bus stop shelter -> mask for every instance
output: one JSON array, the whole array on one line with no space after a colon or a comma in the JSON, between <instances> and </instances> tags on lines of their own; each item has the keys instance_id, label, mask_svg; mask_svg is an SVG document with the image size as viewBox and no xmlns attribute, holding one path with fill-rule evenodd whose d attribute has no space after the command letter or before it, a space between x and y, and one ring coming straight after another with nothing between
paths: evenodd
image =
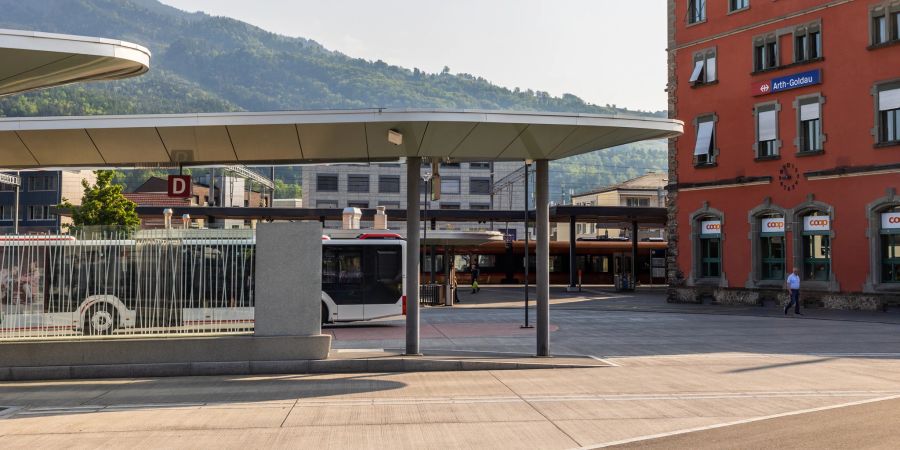
<instances>
[{"instance_id":1,"label":"bus stop shelter","mask_svg":"<svg viewBox=\"0 0 900 450\"><path fill-rule=\"evenodd\" d=\"M104 167L211 164L287 164L392 161L405 160L407 169L407 269L406 286L408 310L406 333L406 353L420 354L419 301L419 179L423 160L434 159L460 161L535 160L536 180L537 356L549 356L549 161L639 141L678 137L683 131L682 121L634 116L517 112L367 109L363 110L286 112L0 119L0 167L19 169L54 167Z\"/></svg>"}]
</instances>

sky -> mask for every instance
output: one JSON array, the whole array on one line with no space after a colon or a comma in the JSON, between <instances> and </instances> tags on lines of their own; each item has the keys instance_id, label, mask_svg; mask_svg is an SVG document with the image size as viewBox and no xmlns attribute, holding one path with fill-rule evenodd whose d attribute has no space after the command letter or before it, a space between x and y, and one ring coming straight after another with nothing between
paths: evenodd
<instances>
[{"instance_id":1,"label":"sky","mask_svg":"<svg viewBox=\"0 0 900 450\"><path fill-rule=\"evenodd\" d=\"M187 11L203 11L212 15L233 17L279 34L315 40L330 50L337 50L350 56L438 73L445 65L454 73L469 73L506 87L546 91L555 96L571 93L591 103L654 111L666 109L666 0L257 0L160 0L165 3Z\"/></svg>"}]
</instances>

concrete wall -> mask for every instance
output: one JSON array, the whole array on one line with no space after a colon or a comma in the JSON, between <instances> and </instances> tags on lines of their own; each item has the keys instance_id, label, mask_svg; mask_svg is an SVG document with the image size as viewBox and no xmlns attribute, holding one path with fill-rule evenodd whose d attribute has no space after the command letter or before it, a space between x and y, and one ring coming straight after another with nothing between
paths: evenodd
<instances>
[{"instance_id":1,"label":"concrete wall","mask_svg":"<svg viewBox=\"0 0 900 450\"><path fill-rule=\"evenodd\" d=\"M321 334L321 294L322 228L318 222L262 223L257 229L256 291L255 336L312 336Z\"/></svg>"}]
</instances>

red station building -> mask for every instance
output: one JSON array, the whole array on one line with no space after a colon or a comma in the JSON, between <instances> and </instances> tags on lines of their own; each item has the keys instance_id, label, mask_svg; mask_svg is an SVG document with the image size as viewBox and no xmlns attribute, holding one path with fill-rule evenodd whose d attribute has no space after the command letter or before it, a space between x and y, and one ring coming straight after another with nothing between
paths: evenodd
<instances>
[{"instance_id":1,"label":"red station building","mask_svg":"<svg viewBox=\"0 0 900 450\"><path fill-rule=\"evenodd\" d=\"M669 0L669 116L685 121L685 135L670 143L669 261L670 301L764 304L766 300L785 302L784 280L794 266L801 271L803 304L836 308L877 310L900 304L900 0Z\"/></svg>"}]
</instances>

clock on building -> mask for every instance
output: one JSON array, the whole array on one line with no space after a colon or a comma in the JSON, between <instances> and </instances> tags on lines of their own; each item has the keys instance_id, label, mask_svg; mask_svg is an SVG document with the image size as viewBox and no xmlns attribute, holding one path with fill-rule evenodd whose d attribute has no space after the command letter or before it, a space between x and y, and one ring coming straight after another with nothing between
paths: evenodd
<instances>
[{"instance_id":1,"label":"clock on building","mask_svg":"<svg viewBox=\"0 0 900 450\"><path fill-rule=\"evenodd\" d=\"M789 191L795 190L800 180L798 167L789 162L784 164L783 164L779 171L779 183L784 190Z\"/></svg>"}]
</instances>

